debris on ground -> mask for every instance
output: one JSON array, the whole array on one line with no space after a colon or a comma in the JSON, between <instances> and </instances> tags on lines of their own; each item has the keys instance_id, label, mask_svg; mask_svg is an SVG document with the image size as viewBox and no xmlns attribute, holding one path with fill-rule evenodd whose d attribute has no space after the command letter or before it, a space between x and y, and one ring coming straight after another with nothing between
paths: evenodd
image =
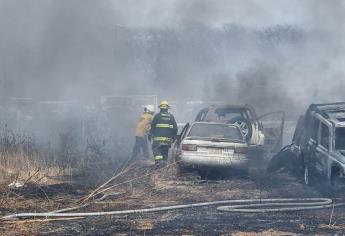
<instances>
[{"instance_id":1,"label":"debris on ground","mask_svg":"<svg viewBox=\"0 0 345 236\"><path fill-rule=\"evenodd\" d=\"M23 184L17 181L15 181L11 183L7 186L10 188L20 188L24 186Z\"/></svg>"}]
</instances>

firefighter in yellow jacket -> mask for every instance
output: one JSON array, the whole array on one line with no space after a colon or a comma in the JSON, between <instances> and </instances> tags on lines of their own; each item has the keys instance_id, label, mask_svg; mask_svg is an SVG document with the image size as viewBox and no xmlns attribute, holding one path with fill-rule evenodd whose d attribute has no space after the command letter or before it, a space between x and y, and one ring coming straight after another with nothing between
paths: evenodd
<instances>
[{"instance_id":1,"label":"firefighter in yellow jacket","mask_svg":"<svg viewBox=\"0 0 345 236\"><path fill-rule=\"evenodd\" d=\"M144 107L144 112L141 116L138 122L136 127L135 142L132 154L132 159L137 158L138 155L140 151L141 150L145 158L149 158L148 144L147 140L149 132L151 128L151 124L153 117L155 111L153 106L152 105L148 105Z\"/></svg>"}]
</instances>

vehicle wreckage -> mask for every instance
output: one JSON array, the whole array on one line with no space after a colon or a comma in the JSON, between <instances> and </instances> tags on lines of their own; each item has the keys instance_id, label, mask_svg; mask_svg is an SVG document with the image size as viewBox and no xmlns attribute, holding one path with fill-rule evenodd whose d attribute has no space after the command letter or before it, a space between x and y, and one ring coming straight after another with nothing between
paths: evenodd
<instances>
[{"instance_id":1,"label":"vehicle wreckage","mask_svg":"<svg viewBox=\"0 0 345 236\"><path fill-rule=\"evenodd\" d=\"M200 110L192 124L187 123L180 133L172 147L170 152L173 160L177 162L179 167L186 166L190 166L197 169L217 167L218 168L241 167L242 170L248 170L248 163L253 160L261 162L272 153L275 153L282 148L282 142L285 118L285 112L274 112L266 114L262 116L258 116L252 106L246 105L213 104ZM226 137L227 129L235 130L235 128L239 128L241 136L231 137ZM218 130L216 135L210 127L223 126L222 131ZM197 127L204 130L196 135L194 131Z\"/></svg>"},{"instance_id":2,"label":"vehicle wreckage","mask_svg":"<svg viewBox=\"0 0 345 236\"><path fill-rule=\"evenodd\" d=\"M268 172L272 172L284 167L295 173L300 173L303 177L304 183L308 185L312 184L316 178L326 181L329 186L336 189L344 186L345 162L345 102L336 103L314 104L310 105L305 114L299 117L291 144L285 147L276 155L272 159L267 168Z\"/></svg>"}]
</instances>

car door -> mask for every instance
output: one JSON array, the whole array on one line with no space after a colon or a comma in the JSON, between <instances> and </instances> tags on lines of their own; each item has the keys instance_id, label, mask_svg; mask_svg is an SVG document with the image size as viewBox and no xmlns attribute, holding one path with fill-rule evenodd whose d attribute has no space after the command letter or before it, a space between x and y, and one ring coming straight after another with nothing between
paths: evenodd
<instances>
[{"instance_id":1,"label":"car door","mask_svg":"<svg viewBox=\"0 0 345 236\"><path fill-rule=\"evenodd\" d=\"M204 119L206 115L209 111L209 108L205 108L201 110L197 115L194 121L197 122L204 121Z\"/></svg>"},{"instance_id":2,"label":"car door","mask_svg":"<svg viewBox=\"0 0 345 236\"><path fill-rule=\"evenodd\" d=\"M306 145L304 151L304 157L307 165L314 171L320 172L322 169L316 155L315 154L316 148L318 144L318 137L320 124L320 120L316 117L313 115L308 115L307 118L308 124L307 133L307 140Z\"/></svg>"},{"instance_id":3,"label":"car door","mask_svg":"<svg viewBox=\"0 0 345 236\"><path fill-rule=\"evenodd\" d=\"M321 120L319 124L318 136L318 140L317 145L315 149L316 164L316 168L317 168L319 173L323 175L327 175L328 165L328 155L330 151L331 147L331 135L332 129L330 125L329 125L325 122Z\"/></svg>"},{"instance_id":4,"label":"car door","mask_svg":"<svg viewBox=\"0 0 345 236\"><path fill-rule=\"evenodd\" d=\"M274 112L268 113L263 115L258 118L260 122L260 123L258 128L262 130L263 130L264 135L265 139L264 137L265 150L272 153L276 153L282 148L283 142L283 135L285 120L285 112L283 112L277 111L279 112Z\"/></svg>"},{"instance_id":5,"label":"car door","mask_svg":"<svg viewBox=\"0 0 345 236\"><path fill-rule=\"evenodd\" d=\"M180 145L186 134L189 129L190 125L188 122L183 128L172 145L169 151L169 163L170 163L177 160L178 157L180 152L181 152L180 147Z\"/></svg>"}]
</instances>

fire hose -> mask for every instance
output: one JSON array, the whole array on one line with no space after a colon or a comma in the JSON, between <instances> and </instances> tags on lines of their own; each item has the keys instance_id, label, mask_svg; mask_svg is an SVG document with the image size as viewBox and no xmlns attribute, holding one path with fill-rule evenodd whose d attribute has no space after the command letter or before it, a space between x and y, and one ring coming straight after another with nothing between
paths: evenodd
<instances>
[{"instance_id":1,"label":"fire hose","mask_svg":"<svg viewBox=\"0 0 345 236\"><path fill-rule=\"evenodd\" d=\"M23 213L8 215L1 218L3 220L7 220L15 218L49 217L81 217L94 216L117 215L135 214L150 213L182 209L220 205L216 209L223 212L244 213L255 213L278 212L298 211L307 210L326 209L324 208L340 207L345 206L345 203L334 203L332 199L326 198L275 198L271 199L254 199L232 200L227 200L197 203L168 206L150 208L126 210L114 211L88 212L66 213L67 212L60 213L56 211L44 213Z\"/></svg>"},{"instance_id":2,"label":"fire hose","mask_svg":"<svg viewBox=\"0 0 345 236\"><path fill-rule=\"evenodd\" d=\"M20 213L3 216L0 220L9 220L17 218L49 217L81 217L96 216L117 215L138 214L159 212L192 208L214 206L218 205L217 210L222 212L243 213L255 213L278 212L298 211L307 210L313 210L330 208L341 207L345 206L345 203L335 203L331 198L288 198L254 199L245 199L235 200L233 199L216 201L185 204L166 206L149 208L113 211L89 212L70 212L89 206L94 203L99 202L110 196L118 195L122 193L119 193L114 192L106 194L101 197L83 205L69 208L62 209L44 213ZM122 184L129 182L125 180L125 182L109 187L101 191L94 191L92 195L96 195ZM98 190L111 181L116 177L116 175L99 187ZM163 167L164 168L170 167L169 166ZM129 181L135 180L135 178Z\"/></svg>"}]
</instances>

